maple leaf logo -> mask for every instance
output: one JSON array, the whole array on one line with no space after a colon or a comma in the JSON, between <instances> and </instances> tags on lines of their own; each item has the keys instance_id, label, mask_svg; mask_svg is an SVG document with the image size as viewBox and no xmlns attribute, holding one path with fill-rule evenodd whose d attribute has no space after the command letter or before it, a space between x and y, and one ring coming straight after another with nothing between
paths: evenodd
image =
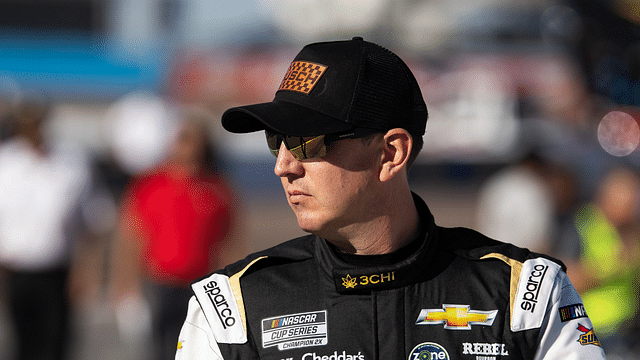
<instances>
[{"instance_id":1,"label":"maple leaf logo","mask_svg":"<svg viewBox=\"0 0 640 360\"><path fill-rule=\"evenodd\" d=\"M348 273L346 277L347 278L342 278L343 281L342 284L345 288L355 288L355 287L357 284L357 279L353 277L351 277Z\"/></svg>"}]
</instances>

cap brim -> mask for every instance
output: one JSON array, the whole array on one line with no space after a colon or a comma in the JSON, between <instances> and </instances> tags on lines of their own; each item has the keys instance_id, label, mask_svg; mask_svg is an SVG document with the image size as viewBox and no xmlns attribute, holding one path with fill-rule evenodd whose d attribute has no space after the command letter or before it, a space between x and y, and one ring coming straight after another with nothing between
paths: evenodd
<instances>
[{"instance_id":1,"label":"cap brim","mask_svg":"<svg viewBox=\"0 0 640 360\"><path fill-rule=\"evenodd\" d=\"M235 133L247 133L266 129L270 129L283 134L297 136L314 136L335 133L350 130L353 126L329 116L293 103L275 100L270 102L230 108L223 113L221 121L224 128L228 131Z\"/></svg>"}]
</instances>

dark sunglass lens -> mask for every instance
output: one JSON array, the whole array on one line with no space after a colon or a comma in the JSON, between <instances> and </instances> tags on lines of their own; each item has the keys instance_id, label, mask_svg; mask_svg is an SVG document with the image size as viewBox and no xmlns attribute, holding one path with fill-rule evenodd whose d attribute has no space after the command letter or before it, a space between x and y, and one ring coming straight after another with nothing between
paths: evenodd
<instances>
[{"instance_id":1,"label":"dark sunglass lens","mask_svg":"<svg viewBox=\"0 0 640 360\"><path fill-rule=\"evenodd\" d=\"M274 132L267 130L265 131L268 147L272 150L278 150L282 141L282 136Z\"/></svg>"},{"instance_id":2,"label":"dark sunglass lens","mask_svg":"<svg viewBox=\"0 0 640 360\"><path fill-rule=\"evenodd\" d=\"M282 135L269 130L265 130L266 137L268 146L272 154L277 157L279 153L279 149L283 141L286 147L296 159L301 160L318 157L326 155L326 148L324 145L324 135L308 137L292 136Z\"/></svg>"},{"instance_id":3,"label":"dark sunglass lens","mask_svg":"<svg viewBox=\"0 0 640 360\"><path fill-rule=\"evenodd\" d=\"M282 136L274 132L269 130L265 130L266 137L268 148L269 148L271 153L276 157L278 156L279 150L280 145L282 141Z\"/></svg>"}]
</instances>

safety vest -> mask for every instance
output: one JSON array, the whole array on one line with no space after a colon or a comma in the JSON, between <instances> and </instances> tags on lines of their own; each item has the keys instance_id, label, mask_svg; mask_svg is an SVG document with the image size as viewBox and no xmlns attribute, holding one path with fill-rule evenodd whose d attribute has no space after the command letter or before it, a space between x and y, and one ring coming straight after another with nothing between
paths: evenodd
<instances>
[{"instance_id":1,"label":"safety vest","mask_svg":"<svg viewBox=\"0 0 640 360\"><path fill-rule=\"evenodd\" d=\"M603 213L593 204L588 204L577 212L575 219L575 225L582 239L582 263L586 265L591 274L597 278L599 285L593 287L581 294L585 308L592 322L597 333L601 336L612 335L618 330L621 324L632 317L638 309L638 301L633 291L633 285L637 267L631 267L620 260L625 250L619 232L605 217Z\"/></svg>"}]
</instances>

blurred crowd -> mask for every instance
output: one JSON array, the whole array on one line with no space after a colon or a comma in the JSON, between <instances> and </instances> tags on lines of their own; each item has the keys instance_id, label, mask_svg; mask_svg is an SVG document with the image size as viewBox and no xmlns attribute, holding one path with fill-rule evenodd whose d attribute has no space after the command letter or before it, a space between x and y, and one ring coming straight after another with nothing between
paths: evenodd
<instances>
[{"instance_id":1,"label":"blurred crowd","mask_svg":"<svg viewBox=\"0 0 640 360\"><path fill-rule=\"evenodd\" d=\"M551 255L563 261L567 267L567 273L581 296L600 342L610 359L637 359L640 355L640 232L640 166L638 153L640 88L635 85L640 79L640 57L638 53L638 26L626 21L609 27L592 13L581 18L583 25L580 40L569 46L572 51L576 71L567 78L567 82L549 95L547 103L532 104L528 96L522 96L519 117L523 121L543 121L521 138L531 144L523 155L487 178L480 189L476 211L476 226L487 235ZM586 7L595 12L598 8L593 1Z\"/></svg>"},{"instance_id":2,"label":"blurred crowd","mask_svg":"<svg viewBox=\"0 0 640 360\"><path fill-rule=\"evenodd\" d=\"M137 172L124 171L126 163L100 163L76 145L51 140L46 131L52 105L46 97L28 97L6 111L3 121L3 137L0 143L0 284L2 305L6 305L8 324L2 324L5 333L12 328L9 355L21 359L67 359L72 353L73 317L78 307L108 299L104 304L114 316L119 336L126 341L135 341L146 359L172 359L175 353L176 340L184 319L190 294L189 283L241 257L246 251L239 240L233 240L236 202L230 188L217 167L218 159L209 136L209 119L194 111L180 110L171 120L176 130L165 134L167 147L156 160Z\"/></svg>"},{"instance_id":3,"label":"blurred crowd","mask_svg":"<svg viewBox=\"0 0 640 360\"><path fill-rule=\"evenodd\" d=\"M120 124L108 156L96 157L78 144L52 137L50 119L55 100L45 94L0 99L0 359L57 359L82 358L82 347L96 346L74 340L82 337L74 318L81 309L97 305L114 320L117 342L106 332L94 341L125 348L127 343L135 343L133 352L101 354L102 358L170 359L175 350L177 333L185 315L190 282L254 250L239 233L252 224L243 223L241 214L249 211L238 197L229 165L211 136L218 119L200 108L228 106L222 93L233 87L221 81L245 82L230 75L216 80L215 99L182 94L180 89L207 88L205 70L176 74L182 88L174 84L176 93L152 98L133 94L112 108L110 122ZM640 126L640 17L634 22L595 21L600 14L596 2L584 1L580 36L550 25L567 25L567 7L548 13L550 38L562 46L565 68L533 73L535 59L518 69L531 79L542 73L551 86L541 91L528 82L512 81L514 132L520 150L491 163L467 161L463 164L485 175L474 179L468 206L474 210L470 225L489 236L556 257L564 262L569 276L582 298L597 335L610 360L640 359ZM441 100L451 77L440 76L437 82L426 72L417 71L431 115L423 157L415 165L418 176L439 176L437 171L419 171L448 165L473 154L465 152L443 164L438 161L438 148L430 147L429 133L441 136L441 125L454 117L468 117L474 101L487 107L493 87L471 71L464 74L476 88L467 96L459 92L456 108ZM243 65L252 68L242 76L266 76L257 57L246 56ZM507 137L510 122L501 122L497 134ZM481 121L475 135L479 138L489 125ZM256 56L266 53L268 49L249 49ZM179 101L202 102L195 108ZM446 129L465 132L452 126ZM276 54L269 61L279 61Z\"/></svg>"}]
</instances>

